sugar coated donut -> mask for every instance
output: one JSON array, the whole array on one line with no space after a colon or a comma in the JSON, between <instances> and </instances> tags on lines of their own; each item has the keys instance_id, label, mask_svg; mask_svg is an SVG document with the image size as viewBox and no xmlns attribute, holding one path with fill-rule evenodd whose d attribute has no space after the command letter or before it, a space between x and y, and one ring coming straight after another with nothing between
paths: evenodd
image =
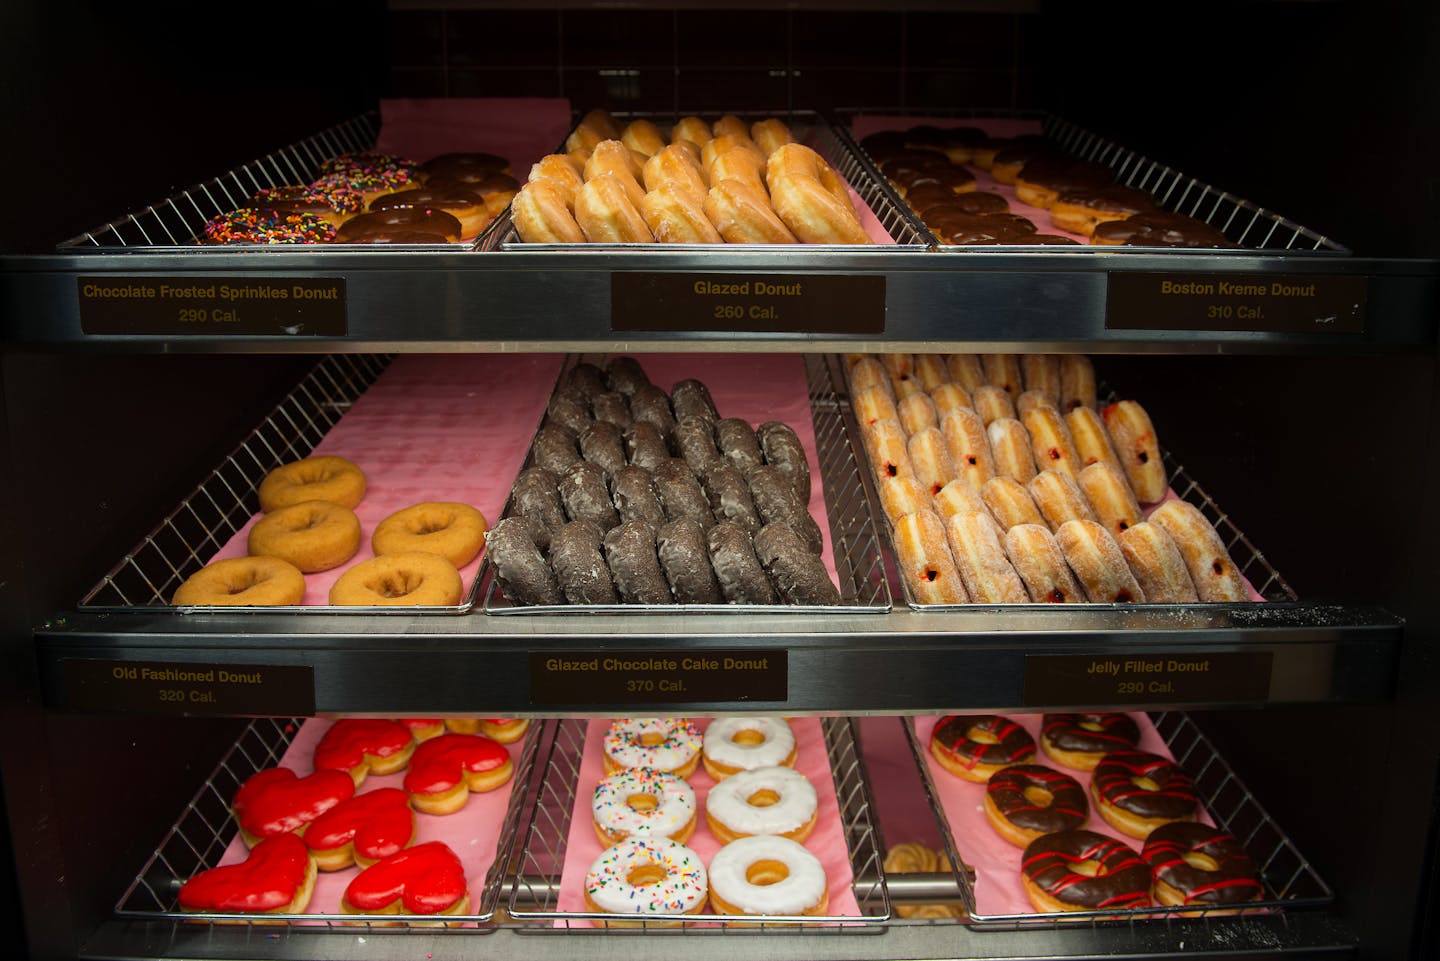
<instances>
[{"instance_id":1,"label":"sugar coated donut","mask_svg":"<svg viewBox=\"0 0 1440 961\"><path fill-rule=\"evenodd\" d=\"M1200 600L1206 602L1232 602L1249 600L1249 593L1244 580L1215 528L1197 507L1185 501L1173 500L1163 504L1151 514L1149 522L1162 528L1172 539L1187 567Z\"/></svg>"},{"instance_id":2,"label":"sugar coated donut","mask_svg":"<svg viewBox=\"0 0 1440 961\"><path fill-rule=\"evenodd\" d=\"M355 565L343 573L330 588L329 601L334 606L453 606L459 604L463 594L462 580L454 565L440 555L422 551L406 551L373 558Z\"/></svg>"},{"instance_id":3,"label":"sugar coated donut","mask_svg":"<svg viewBox=\"0 0 1440 961\"><path fill-rule=\"evenodd\" d=\"M607 772L624 768L639 768L672 773L687 779L699 764L702 741L699 729L685 718L630 718L613 721L604 739L604 761Z\"/></svg>"},{"instance_id":4,"label":"sugar coated donut","mask_svg":"<svg viewBox=\"0 0 1440 961\"><path fill-rule=\"evenodd\" d=\"M1105 755L1094 769L1091 786L1098 813L1116 829L1132 837L1144 839L1155 829L1171 821L1195 821L1199 800L1193 781L1175 762L1161 756L1133 750L1122 750Z\"/></svg>"},{"instance_id":5,"label":"sugar coated donut","mask_svg":"<svg viewBox=\"0 0 1440 961\"><path fill-rule=\"evenodd\" d=\"M275 557L288 561L305 574L332 569L349 560L359 548L361 531L360 522L351 509L329 501L313 500L271 511L253 525L248 535L248 550L251 555Z\"/></svg>"},{"instance_id":6,"label":"sugar coated donut","mask_svg":"<svg viewBox=\"0 0 1440 961\"><path fill-rule=\"evenodd\" d=\"M706 823L716 838L727 844L739 837L755 835L777 835L802 843L813 831L817 817L818 799L815 789L806 776L790 767L771 767L740 772L720 782L711 789L706 799Z\"/></svg>"},{"instance_id":7,"label":"sugar coated donut","mask_svg":"<svg viewBox=\"0 0 1440 961\"><path fill-rule=\"evenodd\" d=\"M1035 743L1028 731L1018 723L999 715L952 715L942 718L936 725L930 739L930 752L944 769L963 779L980 783L986 783L993 774L1011 765L1028 763L1035 757Z\"/></svg>"},{"instance_id":8,"label":"sugar coated donut","mask_svg":"<svg viewBox=\"0 0 1440 961\"><path fill-rule=\"evenodd\" d=\"M189 577L175 592L171 602L177 606L290 606L300 604L305 592L305 582L302 572L289 562L276 557L261 556L223 559L208 565Z\"/></svg>"},{"instance_id":9,"label":"sugar coated donut","mask_svg":"<svg viewBox=\"0 0 1440 961\"><path fill-rule=\"evenodd\" d=\"M593 912L626 916L635 920L623 921L597 921L598 925L634 926L651 917L697 914L704 910L708 894L708 876L700 857L688 847L665 838L630 837L606 849L592 864L585 878L584 891L586 907Z\"/></svg>"},{"instance_id":10,"label":"sugar coated donut","mask_svg":"<svg viewBox=\"0 0 1440 961\"><path fill-rule=\"evenodd\" d=\"M897 564L915 602L919 604L965 604L969 598L946 541L945 527L938 514L925 507L894 520L893 540ZM960 485L969 491L964 481L954 481ZM896 478L891 480L902 481L906 479Z\"/></svg>"},{"instance_id":11,"label":"sugar coated donut","mask_svg":"<svg viewBox=\"0 0 1440 961\"><path fill-rule=\"evenodd\" d=\"M441 555L457 568L462 567L476 557L484 544L487 522L482 513L470 505L454 502L424 502L400 510L381 520L372 531L372 549L377 556L410 551L424 551Z\"/></svg>"},{"instance_id":12,"label":"sugar coated donut","mask_svg":"<svg viewBox=\"0 0 1440 961\"><path fill-rule=\"evenodd\" d=\"M1056 713L1043 715L1040 745L1045 754L1063 766L1076 770L1093 771L1104 755L1119 750L1131 750L1137 745L1140 735L1138 725L1128 714L1115 712L1099 713Z\"/></svg>"},{"instance_id":13,"label":"sugar coated donut","mask_svg":"<svg viewBox=\"0 0 1440 961\"><path fill-rule=\"evenodd\" d=\"M789 724L783 717L728 717L714 720L707 728L703 736L702 762L707 772L718 781L742 771L775 766L792 766L796 756L796 740Z\"/></svg>"},{"instance_id":14,"label":"sugar coated donut","mask_svg":"<svg viewBox=\"0 0 1440 961\"><path fill-rule=\"evenodd\" d=\"M1150 903L1150 869L1146 862L1128 845L1104 835L1082 829L1044 835L1029 844L1022 855L1021 868L1022 882L1027 895L1038 910L1048 912L1147 907Z\"/></svg>"},{"instance_id":15,"label":"sugar coated donut","mask_svg":"<svg viewBox=\"0 0 1440 961\"><path fill-rule=\"evenodd\" d=\"M822 914L828 906L828 880L821 862L801 844L783 837L751 836L730 842L714 855L709 868L711 905L716 913L728 915L764 916L812 916Z\"/></svg>"},{"instance_id":16,"label":"sugar coated donut","mask_svg":"<svg viewBox=\"0 0 1440 961\"><path fill-rule=\"evenodd\" d=\"M283 465L269 472L260 485L258 493L261 512L268 513L283 507L314 500L330 501L351 509L357 506L366 493L366 477L359 467L343 457L330 455L310 457Z\"/></svg>"},{"instance_id":17,"label":"sugar coated donut","mask_svg":"<svg viewBox=\"0 0 1440 961\"><path fill-rule=\"evenodd\" d=\"M684 844L696 827L698 807L694 790L685 780L672 774L639 768L627 768L610 772L598 782L592 795L591 810L596 833L604 847L613 845L631 836L664 838Z\"/></svg>"},{"instance_id":18,"label":"sugar coated donut","mask_svg":"<svg viewBox=\"0 0 1440 961\"><path fill-rule=\"evenodd\" d=\"M1173 822L1155 829L1145 841L1141 856L1150 864L1154 881L1153 892L1157 903L1164 905L1190 905L1205 906L1238 904L1259 899L1263 893L1254 863L1238 839L1220 829L1193 822Z\"/></svg>"},{"instance_id":19,"label":"sugar coated donut","mask_svg":"<svg viewBox=\"0 0 1440 961\"><path fill-rule=\"evenodd\" d=\"M987 783L984 807L987 820L1004 839L1023 848L1042 835L1081 828L1087 819L1089 807L1084 790L1074 778L1043 765L1027 764L1008 767L995 773Z\"/></svg>"}]
</instances>

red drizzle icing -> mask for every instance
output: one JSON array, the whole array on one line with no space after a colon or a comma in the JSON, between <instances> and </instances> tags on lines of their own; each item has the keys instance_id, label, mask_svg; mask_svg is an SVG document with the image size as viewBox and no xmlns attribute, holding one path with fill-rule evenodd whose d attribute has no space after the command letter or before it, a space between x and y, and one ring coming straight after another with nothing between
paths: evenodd
<instances>
[{"instance_id":1,"label":"red drizzle icing","mask_svg":"<svg viewBox=\"0 0 1440 961\"><path fill-rule=\"evenodd\" d=\"M369 758L386 758L403 751L413 743L413 736L408 727L399 722L386 719L345 718L337 721L325 734L315 750L314 765L317 770L333 770L350 771L368 764Z\"/></svg>"},{"instance_id":2,"label":"red drizzle icing","mask_svg":"<svg viewBox=\"0 0 1440 961\"><path fill-rule=\"evenodd\" d=\"M502 745L482 735L448 733L422 743L415 751L404 780L404 789L412 794L436 794L451 790L463 781L466 773L481 773L494 770L509 760L509 753Z\"/></svg>"},{"instance_id":3,"label":"red drizzle icing","mask_svg":"<svg viewBox=\"0 0 1440 961\"><path fill-rule=\"evenodd\" d=\"M1139 727L1132 718L1123 713L1057 713L1043 715L1041 734L1046 743L1063 751L1102 755L1115 751L1133 749L1138 742L1140 735ZM1088 729L1086 723L1099 727L1098 731Z\"/></svg>"},{"instance_id":4,"label":"red drizzle icing","mask_svg":"<svg viewBox=\"0 0 1440 961\"><path fill-rule=\"evenodd\" d=\"M256 773L239 788L233 800L233 808L239 825L251 835L263 838L295 831L354 795L354 782L347 773L331 770L319 771L303 779L289 768L271 768Z\"/></svg>"},{"instance_id":5,"label":"red drizzle icing","mask_svg":"<svg viewBox=\"0 0 1440 961\"><path fill-rule=\"evenodd\" d=\"M444 843L436 841L418 845L386 858L365 869L347 887L344 896L345 903L362 912L378 912L399 901L404 914L436 914L454 906L468 891L463 867L457 855Z\"/></svg>"},{"instance_id":6,"label":"red drizzle icing","mask_svg":"<svg viewBox=\"0 0 1440 961\"><path fill-rule=\"evenodd\" d=\"M183 908L194 911L239 912L252 913L277 911L291 905L309 877L311 860L304 842L296 834L281 834L262 841L251 851L247 861L206 870L188 880L180 889L179 900Z\"/></svg>"},{"instance_id":7,"label":"red drizzle icing","mask_svg":"<svg viewBox=\"0 0 1440 961\"><path fill-rule=\"evenodd\" d=\"M1007 718L995 715L951 715L943 718L937 725L932 736L933 741L959 764L971 770L979 764L993 765L1013 764L1034 756L1035 746L1033 739L1021 725ZM996 743L986 743L972 739L971 731L984 732L996 738Z\"/></svg>"},{"instance_id":8,"label":"red drizzle icing","mask_svg":"<svg viewBox=\"0 0 1440 961\"><path fill-rule=\"evenodd\" d=\"M1185 904L1231 904L1259 899L1263 892L1253 861L1237 839L1216 828L1193 822L1173 822L1156 829L1145 842L1142 855L1149 864L1156 880L1164 883L1183 894ZM1190 852L1202 853L1216 864L1216 870L1209 871L1187 862L1183 856Z\"/></svg>"},{"instance_id":9,"label":"red drizzle icing","mask_svg":"<svg viewBox=\"0 0 1440 961\"><path fill-rule=\"evenodd\" d=\"M1104 802L1144 818L1180 819L1190 817L1194 813L1198 800L1193 780L1172 761L1157 755L1136 751L1118 751L1106 755L1094 769L1092 785L1098 797ZM1157 784L1158 790L1145 790L1134 783L1135 778L1148 778Z\"/></svg>"},{"instance_id":10,"label":"red drizzle icing","mask_svg":"<svg viewBox=\"0 0 1440 961\"><path fill-rule=\"evenodd\" d=\"M1014 765L995 773L986 785L987 797L1003 817L1020 828L1048 833L1079 828L1088 816L1088 804L1083 788L1074 778L1042 765ZM1044 806L1033 804L1024 792L1029 787L1040 787L1051 794L1051 804Z\"/></svg>"},{"instance_id":11,"label":"red drizzle icing","mask_svg":"<svg viewBox=\"0 0 1440 961\"><path fill-rule=\"evenodd\" d=\"M324 813L311 824L304 836L307 846L314 851L332 851L353 842L356 856L365 861L377 861L402 851L414 838L415 822L407 794L398 788L382 788L353 797Z\"/></svg>"},{"instance_id":12,"label":"red drizzle icing","mask_svg":"<svg viewBox=\"0 0 1440 961\"><path fill-rule=\"evenodd\" d=\"M1148 907L1151 876L1149 867L1132 848L1119 841L1091 831L1073 830L1044 835L1028 845L1022 857L1021 870L1024 877L1041 890L1067 904L1081 908ZM1087 861L1098 862L1099 872L1093 877L1075 872L1071 866Z\"/></svg>"}]
</instances>

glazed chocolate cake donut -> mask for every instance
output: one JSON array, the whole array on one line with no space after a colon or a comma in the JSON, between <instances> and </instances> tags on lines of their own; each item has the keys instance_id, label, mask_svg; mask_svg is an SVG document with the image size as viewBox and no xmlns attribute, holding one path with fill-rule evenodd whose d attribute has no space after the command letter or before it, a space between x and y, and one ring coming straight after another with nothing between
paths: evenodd
<instances>
[{"instance_id":1,"label":"glazed chocolate cake donut","mask_svg":"<svg viewBox=\"0 0 1440 961\"><path fill-rule=\"evenodd\" d=\"M713 423L720 419L719 415L708 389L700 380L687 379L678 382L672 386L670 400L674 415L678 423L689 417L695 417Z\"/></svg>"},{"instance_id":2,"label":"glazed chocolate cake donut","mask_svg":"<svg viewBox=\"0 0 1440 961\"><path fill-rule=\"evenodd\" d=\"M619 525L607 532L603 542L604 554L613 581L622 602L632 604L657 605L672 603L673 599L658 560L654 528L644 521L630 521Z\"/></svg>"},{"instance_id":3,"label":"glazed chocolate cake donut","mask_svg":"<svg viewBox=\"0 0 1440 961\"><path fill-rule=\"evenodd\" d=\"M618 604L619 599L601 549L603 538L601 531L591 521L571 521L556 531L551 541L550 562L563 595L568 603L589 605Z\"/></svg>"},{"instance_id":4,"label":"glazed chocolate cake donut","mask_svg":"<svg viewBox=\"0 0 1440 961\"><path fill-rule=\"evenodd\" d=\"M633 421L629 403L625 395L615 391L605 391L590 397L590 409L595 420L612 424L623 429Z\"/></svg>"},{"instance_id":5,"label":"glazed chocolate cake donut","mask_svg":"<svg viewBox=\"0 0 1440 961\"><path fill-rule=\"evenodd\" d=\"M740 527L730 522L719 522L707 531L707 548L716 577L727 603L736 604L778 604L778 595L756 556L750 535Z\"/></svg>"},{"instance_id":6,"label":"glazed chocolate cake donut","mask_svg":"<svg viewBox=\"0 0 1440 961\"><path fill-rule=\"evenodd\" d=\"M712 466L723 459L715 442L713 422L700 417L689 416L680 420L676 427L675 441L676 451L697 477L703 477Z\"/></svg>"},{"instance_id":7,"label":"glazed chocolate cake donut","mask_svg":"<svg viewBox=\"0 0 1440 961\"><path fill-rule=\"evenodd\" d=\"M671 457L665 441L657 427L647 421L636 421L624 430L623 435L625 455L630 464L652 471L659 463Z\"/></svg>"},{"instance_id":8,"label":"glazed chocolate cake donut","mask_svg":"<svg viewBox=\"0 0 1440 961\"><path fill-rule=\"evenodd\" d=\"M576 364L565 376L564 385L570 388L577 390L587 398L593 397L608 390L604 377L604 372L594 364L582 361Z\"/></svg>"},{"instance_id":9,"label":"glazed chocolate cake donut","mask_svg":"<svg viewBox=\"0 0 1440 961\"><path fill-rule=\"evenodd\" d=\"M764 571L768 574L775 589L783 603L801 605L839 605L840 596L819 556L811 552L801 536L786 524L768 524L754 536L754 549Z\"/></svg>"},{"instance_id":10,"label":"glazed chocolate cake donut","mask_svg":"<svg viewBox=\"0 0 1440 961\"><path fill-rule=\"evenodd\" d=\"M531 467L520 472L512 488L510 515L524 519L537 546L543 551L549 550L552 535L567 522L558 489L558 474L544 467Z\"/></svg>"},{"instance_id":11,"label":"glazed chocolate cake donut","mask_svg":"<svg viewBox=\"0 0 1440 961\"><path fill-rule=\"evenodd\" d=\"M681 604L719 604L725 600L710 561L705 529L692 518L682 518L660 526L656 540L658 557L675 602Z\"/></svg>"},{"instance_id":12,"label":"glazed chocolate cake donut","mask_svg":"<svg viewBox=\"0 0 1440 961\"><path fill-rule=\"evenodd\" d=\"M601 467L588 461L579 461L566 470L560 477L557 487L568 518L572 520L591 520L604 532L618 525L620 520L609 493L604 472Z\"/></svg>"},{"instance_id":13,"label":"glazed chocolate cake donut","mask_svg":"<svg viewBox=\"0 0 1440 961\"><path fill-rule=\"evenodd\" d=\"M597 419L579 434L579 449L584 459L600 467L606 475L611 477L627 464L621 428L611 422Z\"/></svg>"},{"instance_id":14,"label":"glazed chocolate cake donut","mask_svg":"<svg viewBox=\"0 0 1440 961\"><path fill-rule=\"evenodd\" d=\"M676 426L676 419L671 409L670 399L662 389L652 384L644 384L639 386L630 398L630 411L634 420L651 424L656 427L662 437L668 444L675 434Z\"/></svg>"},{"instance_id":15,"label":"glazed chocolate cake donut","mask_svg":"<svg viewBox=\"0 0 1440 961\"><path fill-rule=\"evenodd\" d=\"M578 436L593 420L587 398L578 399L573 395L556 392L547 403L547 422L562 425Z\"/></svg>"},{"instance_id":16,"label":"glazed chocolate cake donut","mask_svg":"<svg viewBox=\"0 0 1440 961\"><path fill-rule=\"evenodd\" d=\"M659 529L667 520L657 489L650 471L636 465L628 465L616 472L611 479L611 496L622 523L639 520L650 524L653 529Z\"/></svg>"},{"instance_id":17,"label":"glazed chocolate cake donut","mask_svg":"<svg viewBox=\"0 0 1440 961\"><path fill-rule=\"evenodd\" d=\"M667 518L672 521L685 517L692 518L705 528L712 526L715 522L708 500L698 481L684 461L677 458L671 458L658 465L652 472Z\"/></svg>"},{"instance_id":18,"label":"glazed chocolate cake donut","mask_svg":"<svg viewBox=\"0 0 1440 961\"><path fill-rule=\"evenodd\" d=\"M747 478L757 512L763 524L780 523L787 524L801 537L809 550L818 555L823 551L823 537L820 528L796 494L791 479L777 467L772 465L762 465L750 471Z\"/></svg>"},{"instance_id":19,"label":"glazed chocolate cake donut","mask_svg":"<svg viewBox=\"0 0 1440 961\"><path fill-rule=\"evenodd\" d=\"M782 422L771 421L760 424L755 430L766 463L776 467L789 478L796 493L802 503L809 504L811 489L811 480L809 467L804 448L798 435L793 428Z\"/></svg>"},{"instance_id":20,"label":"glazed chocolate cake donut","mask_svg":"<svg viewBox=\"0 0 1440 961\"><path fill-rule=\"evenodd\" d=\"M715 424L715 436L719 450L726 459L746 474L763 463L764 459L754 428L745 420L738 418L723 418Z\"/></svg>"},{"instance_id":21,"label":"glazed chocolate cake donut","mask_svg":"<svg viewBox=\"0 0 1440 961\"><path fill-rule=\"evenodd\" d=\"M516 516L502 519L486 533L487 554L491 564L495 567L497 580L506 596L514 603L528 606L562 604L564 598L552 570L545 561L534 541L524 520Z\"/></svg>"},{"instance_id":22,"label":"glazed chocolate cake donut","mask_svg":"<svg viewBox=\"0 0 1440 961\"><path fill-rule=\"evenodd\" d=\"M578 446L578 433L558 421L550 421L540 428L532 445L532 458L535 466L560 474L582 459Z\"/></svg>"},{"instance_id":23,"label":"glazed chocolate cake donut","mask_svg":"<svg viewBox=\"0 0 1440 961\"><path fill-rule=\"evenodd\" d=\"M728 461L719 460L701 477L702 487L705 491L712 511L717 520L731 521L753 535L762 525L750 489L741 471Z\"/></svg>"},{"instance_id":24,"label":"glazed chocolate cake donut","mask_svg":"<svg viewBox=\"0 0 1440 961\"><path fill-rule=\"evenodd\" d=\"M615 356L608 361L605 371L605 378L608 388L632 397L640 387L651 382L641 366L633 357L623 356Z\"/></svg>"}]
</instances>

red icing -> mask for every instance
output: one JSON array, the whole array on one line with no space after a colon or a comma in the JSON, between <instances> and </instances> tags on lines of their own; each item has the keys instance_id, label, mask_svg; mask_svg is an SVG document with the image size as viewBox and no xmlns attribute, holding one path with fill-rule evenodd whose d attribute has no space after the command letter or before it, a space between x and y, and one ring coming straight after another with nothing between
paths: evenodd
<instances>
[{"instance_id":1,"label":"red icing","mask_svg":"<svg viewBox=\"0 0 1440 961\"><path fill-rule=\"evenodd\" d=\"M209 869L189 879L180 889L179 900L183 908L194 911L238 912L254 913L280 910L291 905L310 875L310 856L304 842L296 834L282 834L259 842L244 862ZM294 909L303 910L303 904Z\"/></svg>"},{"instance_id":2,"label":"red icing","mask_svg":"<svg viewBox=\"0 0 1440 961\"><path fill-rule=\"evenodd\" d=\"M370 757L386 758L405 750L414 741L410 729L400 722L384 719L345 718L337 721L325 734L315 751L314 764L317 770L332 770L349 771L364 766Z\"/></svg>"},{"instance_id":3,"label":"red icing","mask_svg":"<svg viewBox=\"0 0 1440 961\"><path fill-rule=\"evenodd\" d=\"M354 792L354 783L348 774L338 771L319 771L302 779L292 770L283 767L262 770L247 780L236 793L233 804L235 815L242 828L251 835L264 838L295 831L352 796Z\"/></svg>"},{"instance_id":4,"label":"red icing","mask_svg":"<svg viewBox=\"0 0 1440 961\"><path fill-rule=\"evenodd\" d=\"M377 861L395 854L404 849L414 838L415 822L407 794L398 788L381 788L354 797L324 813L311 824L304 837L309 848L316 851L331 851L353 842L356 856L366 861Z\"/></svg>"},{"instance_id":5,"label":"red icing","mask_svg":"<svg viewBox=\"0 0 1440 961\"><path fill-rule=\"evenodd\" d=\"M450 790L463 781L466 773L481 773L494 770L509 760L509 754L503 746L489 738L482 735L448 733L423 743L416 749L404 780L404 789L412 794L437 794Z\"/></svg>"},{"instance_id":6,"label":"red icing","mask_svg":"<svg viewBox=\"0 0 1440 961\"><path fill-rule=\"evenodd\" d=\"M454 852L442 842L435 841L415 846L378 862L362 871L347 887L343 898L348 905L362 912L378 912L400 900L402 914L436 914L454 906L468 891L462 864Z\"/></svg>"}]
</instances>

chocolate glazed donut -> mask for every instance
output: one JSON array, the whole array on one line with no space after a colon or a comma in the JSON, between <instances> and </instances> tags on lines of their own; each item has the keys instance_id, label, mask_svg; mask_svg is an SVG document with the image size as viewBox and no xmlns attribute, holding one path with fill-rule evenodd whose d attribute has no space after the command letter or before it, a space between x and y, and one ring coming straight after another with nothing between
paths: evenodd
<instances>
[{"instance_id":1,"label":"chocolate glazed donut","mask_svg":"<svg viewBox=\"0 0 1440 961\"><path fill-rule=\"evenodd\" d=\"M630 464L650 470L671 456L666 444L658 428L646 421L634 421L626 428L623 434L625 453Z\"/></svg>"},{"instance_id":2,"label":"chocolate glazed donut","mask_svg":"<svg viewBox=\"0 0 1440 961\"><path fill-rule=\"evenodd\" d=\"M613 477L627 463L623 445L622 429L610 421L595 420L579 436L579 448L584 459L598 465L608 477Z\"/></svg>"},{"instance_id":3,"label":"chocolate glazed donut","mask_svg":"<svg viewBox=\"0 0 1440 961\"><path fill-rule=\"evenodd\" d=\"M683 460L672 458L656 466L652 472L667 516L671 521L686 517L696 520L703 527L707 529L716 523L707 498L697 479Z\"/></svg>"},{"instance_id":4,"label":"chocolate glazed donut","mask_svg":"<svg viewBox=\"0 0 1440 961\"><path fill-rule=\"evenodd\" d=\"M605 557L614 583L622 601L626 603L651 605L670 604L673 599L658 560L654 530L648 523L641 521L629 521L614 528L605 535L603 544Z\"/></svg>"},{"instance_id":5,"label":"chocolate glazed donut","mask_svg":"<svg viewBox=\"0 0 1440 961\"><path fill-rule=\"evenodd\" d=\"M1042 720L1041 743L1047 754L1066 766L1081 770L1092 770L1103 756L1112 752L1133 749L1138 743L1141 732L1133 719L1124 713L1111 712L1107 713L1063 713L1045 714Z\"/></svg>"},{"instance_id":6,"label":"chocolate glazed donut","mask_svg":"<svg viewBox=\"0 0 1440 961\"><path fill-rule=\"evenodd\" d=\"M686 418L694 417L712 424L720 419L718 412L707 387L700 380L689 379L678 382L672 386L670 399L676 421L683 422Z\"/></svg>"},{"instance_id":7,"label":"chocolate glazed donut","mask_svg":"<svg viewBox=\"0 0 1440 961\"><path fill-rule=\"evenodd\" d=\"M942 719L932 733L932 742L963 767L974 768L981 765L1012 765L1033 757L1035 749L1033 738L1023 726L1007 718L996 715L951 715ZM984 740L975 738L976 733L987 736Z\"/></svg>"},{"instance_id":8,"label":"chocolate glazed donut","mask_svg":"<svg viewBox=\"0 0 1440 961\"><path fill-rule=\"evenodd\" d=\"M1244 848L1236 838L1216 828L1194 822L1176 821L1155 829L1146 840L1142 855L1150 865L1156 884L1157 901L1164 904L1205 905L1242 903L1259 899L1264 891L1257 878L1255 865Z\"/></svg>"},{"instance_id":9,"label":"chocolate glazed donut","mask_svg":"<svg viewBox=\"0 0 1440 961\"><path fill-rule=\"evenodd\" d=\"M713 569L728 604L776 604L778 597L755 553L750 535L737 525L722 520L707 531L707 545Z\"/></svg>"},{"instance_id":10,"label":"chocolate glazed donut","mask_svg":"<svg viewBox=\"0 0 1440 961\"><path fill-rule=\"evenodd\" d=\"M622 523L637 520L644 521L656 530L666 522L666 515L650 472L640 467L631 465L622 468L612 477L611 490L614 504L619 513Z\"/></svg>"},{"instance_id":11,"label":"chocolate glazed donut","mask_svg":"<svg viewBox=\"0 0 1440 961\"><path fill-rule=\"evenodd\" d=\"M677 424L676 418L671 409L670 399L661 388L649 383L639 386L630 399L630 410L634 421L649 423L655 427L668 445L674 437Z\"/></svg>"},{"instance_id":12,"label":"chocolate glazed donut","mask_svg":"<svg viewBox=\"0 0 1440 961\"><path fill-rule=\"evenodd\" d=\"M688 416L680 420L676 428L675 441L676 451L697 477L704 477L711 467L722 460L714 438L713 422L699 417Z\"/></svg>"},{"instance_id":13,"label":"chocolate glazed donut","mask_svg":"<svg viewBox=\"0 0 1440 961\"><path fill-rule=\"evenodd\" d=\"M532 467L524 470L519 474L512 488L510 515L523 518L537 547L544 551L548 551L553 534L567 522L558 490L558 477L554 472L542 467Z\"/></svg>"},{"instance_id":14,"label":"chocolate glazed donut","mask_svg":"<svg viewBox=\"0 0 1440 961\"><path fill-rule=\"evenodd\" d=\"M763 455L755 431L748 422L738 418L724 418L714 424L717 447L725 458L746 474L764 462Z\"/></svg>"},{"instance_id":15,"label":"chocolate glazed donut","mask_svg":"<svg viewBox=\"0 0 1440 961\"><path fill-rule=\"evenodd\" d=\"M604 379L604 374L596 365L586 362L578 362L567 374L564 381L564 386L578 390L585 398L591 398L607 390Z\"/></svg>"},{"instance_id":16,"label":"chocolate glazed donut","mask_svg":"<svg viewBox=\"0 0 1440 961\"><path fill-rule=\"evenodd\" d=\"M555 533L551 541L550 560L562 592L569 603L592 605L620 603L611 576L601 551L603 533L591 521L571 521Z\"/></svg>"},{"instance_id":17,"label":"chocolate glazed donut","mask_svg":"<svg viewBox=\"0 0 1440 961\"><path fill-rule=\"evenodd\" d=\"M603 469L590 461L579 461L570 467L560 478L558 489L569 520L591 520L603 531L607 531L619 524L620 519L611 499Z\"/></svg>"},{"instance_id":18,"label":"chocolate glazed donut","mask_svg":"<svg viewBox=\"0 0 1440 961\"><path fill-rule=\"evenodd\" d=\"M802 504L808 504L811 492L811 478L808 464L803 446L795 430L783 422L772 421L763 423L755 430L766 463L779 469L791 482Z\"/></svg>"},{"instance_id":19,"label":"chocolate glazed donut","mask_svg":"<svg viewBox=\"0 0 1440 961\"><path fill-rule=\"evenodd\" d=\"M625 395L615 391L606 391L590 397L591 412L597 421L610 423L620 428L626 428L633 420L629 404Z\"/></svg>"},{"instance_id":20,"label":"chocolate glazed donut","mask_svg":"<svg viewBox=\"0 0 1440 961\"><path fill-rule=\"evenodd\" d=\"M1044 835L1027 846L1022 856L1021 873L1029 894L1032 886L1045 896L1059 903L1058 909L1065 910L1144 907L1149 905L1150 871L1148 865L1128 845L1095 832L1076 830ZM1093 876L1079 873L1072 868L1084 862L1099 864L1099 871ZM1036 903L1043 910L1051 906Z\"/></svg>"},{"instance_id":21,"label":"chocolate glazed donut","mask_svg":"<svg viewBox=\"0 0 1440 961\"><path fill-rule=\"evenodd\" d=\"M1198 797L1192 780L1176 763L1161 756L1139 751L1119 751L1106 755L1094 769L1091 787L1100 814L1118 829L1133 836L1144 837L1161 822L1193 819L1198 805Z\"/></svg>"},{"instance_id":22,"label":"chocolate glazed donut","mask_svg":"<svg viewBox=\"0 0 1440 961\"><path fill-rule=\"evenodd\" d=\"M532 445L532 458L536 467L544 469L560 474L582 459L578 449L578 436L576 431L556 421L546 423L540 428Z\"/></svg>"},{"instance_id":23,"label":"chocolate glazed donut","mask_svg":"<svg viewBox=\"0 0 1440 961\"><path fill-rule=\"evenodd\" d=\"M791 479L777 467L770 465L762 465L750 471L747 478L756 509L763 523L783 523L795 530L803 539L809 550L818 555L823 552L823 537L819 527L805 505L796 494Z\"/></svg>"},{"instance_id":24,"label":"chocolate glazed donut","mask_svg":"<svg viewBox=\"0 0 1440 961\"><path fill-rule=\"evenodd\" d=\"M717 520L724 520L734 522L752 535L762 527L750 489L739 469L727 461L717 460L701 478L702 487L707 495L710 506Z\"/></svg>"},{"instance_id":25,"label":"chocolate glazed donut","mask_svg":"<svg viewBox=\"0 0 1440 961\"><path fill-rule=\"evenodd\" d=\"M1089 806L1083 789L1075 779L1042 765L1024 764L1007 767L993 775L986 785L986 805L993 805L997 814L1019 829L1038 835L1078 829L1084 824L1088 816ZM1037 803L1036 796L1042 799L1048 798L1048 803Z\"/></svg>"}]
</instances>

